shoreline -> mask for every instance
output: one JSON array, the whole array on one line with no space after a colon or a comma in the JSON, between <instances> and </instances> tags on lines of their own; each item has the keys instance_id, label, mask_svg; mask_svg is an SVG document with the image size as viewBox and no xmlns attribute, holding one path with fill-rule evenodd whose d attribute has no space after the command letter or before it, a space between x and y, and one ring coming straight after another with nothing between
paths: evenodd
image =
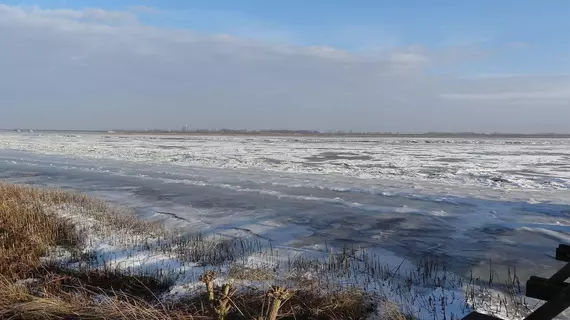
<instances>
[{"instance_id":1,"label":"shoreline","mask_svg":"<svg viewBox=\"0 0 570 320\"><path fill-rule=\"evenodd\" d=\"M64 271L85 274L101 272L121 277L139 277L163 291L153 293L155 303L176 305L178 301L195 300L203 297L204 291L203 275L213 271L217 276L214 285L220 287L227 284L238 290L236 294L244 299L253 291L258 297L278 286L293 292L299 297L311 296L315 304L330 303L326 301L350 294L354 300L349 312L362 312L366 304L368 319L372 319L389 305L400 313L422 319L434 312L440 314L439 306L431 310L424 304L428 300L441 300L448 318L453 314L457 317L470 311L469 304L498 306L491 301L494 295L488 297L465 295L469 286L464 287L463 280L445 271L445 265L439 261L426 259L422 264L405 266L403 261L395 268L380 257L371 256L364 250L346 248L320 258L302 255L291 257L272 248L263 248L255 241L221 238L208 239L200 235L181 235L163 228L160 223L138 220L126 209L81 195L49 189L42 189L2 184L2 189L32 195L43 204L44 213L65 221L83 236L83 244L71 250L58 247L50 253L51 257L42 257L43 265L56 266ZM476 286L482 292L496 292L491 288L487 288L481 283ZM448 279L434 286L435 279ZM60 199L58 205L48 204L55 199ZM348 312L345 304L342 309L333 312ZM298 316L311 310L299 310ZM313 305L308 308L318 309L323 306ZM407 282L408 290L401 290ZM408 273L416 269L418 273Z\"/></svg>"}]
</instances>

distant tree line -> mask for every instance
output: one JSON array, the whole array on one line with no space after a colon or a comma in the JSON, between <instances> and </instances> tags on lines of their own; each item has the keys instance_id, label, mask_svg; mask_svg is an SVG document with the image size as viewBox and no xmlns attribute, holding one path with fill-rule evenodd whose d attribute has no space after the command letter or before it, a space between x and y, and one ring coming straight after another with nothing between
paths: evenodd
<instances>
[{"instance_id":1,"label":"distant tree line","mask_svg":"<svg viewBox=\"0 0 570 320\"><path fill-rule=\"evenodd\" d=\"M206 134L251 135L297 135L320 136L345 136L378 137L414 137L437 138L509 138L570 138L570 134L542 133L525 134L509 133L486 133L464 132L369 132L347 131L330 131L324 132L316 130L301 130L279 129L262 129L258 130L238 129L231 129L226 128L222 129L196 129L190 130L186 129L180 130L157 129L135 130L122 130L118 129L112 131L118 133L160 133L183 134Z\"/></svg>"}]
</instances>

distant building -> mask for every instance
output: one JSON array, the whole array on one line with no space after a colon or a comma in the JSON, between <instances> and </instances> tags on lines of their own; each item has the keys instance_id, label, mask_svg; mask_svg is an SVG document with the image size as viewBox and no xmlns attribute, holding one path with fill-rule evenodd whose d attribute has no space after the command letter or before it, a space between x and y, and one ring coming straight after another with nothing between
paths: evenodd
<instances>
[{"instance_id":1,"label":"distant building","mask_svg":"<svg viewBox=\"0 0 570 320\"><path fill-rule=\"evenodd\" d=\"M188 125L184 125L181 130L183 132L188 132L189 130L188 129Z\"/></svg>"}]
</instances>

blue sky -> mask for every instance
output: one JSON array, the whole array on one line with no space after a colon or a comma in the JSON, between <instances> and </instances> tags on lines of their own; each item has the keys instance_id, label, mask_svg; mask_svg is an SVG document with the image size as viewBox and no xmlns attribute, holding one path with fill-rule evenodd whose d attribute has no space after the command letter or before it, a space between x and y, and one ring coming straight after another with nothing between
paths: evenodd
<instances>
[{"instance_id":1,"label":"blue sky","mask_svg":"<svg viewBox=\"0 0 570 320\"><path fill-rule=\"evenodd\" d=\"M290 35L291 40L303 44L313 44L338 46L348 49L356 49L362 46L383 45L384 37L397 44L422 44L432 48L456 44L472 44L493 45L504 42L526 42L545 49L570 48L569 42L564 40L564 34L570 30L570 2L565 0L538 1L534 0L484 0L472 1L438 0L431 1L415 0L392 1L372 0L354 0L310 1L300 0L278 1L254 0L212 0L206 1L184 0L171 1L125 0L79 0L75 1L48 0L44 1L4 1L9 4L40 5L44 8L76 8L94 7L121 10L135 6L146 6L159 9L157 13L144 15L142 19L153 24L187 28L208 32L232 33L247 26L262 33L275 31L275 40L279 40L279 34ZM344 39L351 31L355 40ZM256 37L256 31L252 30L250 36ZM334 35L344 30L348 34Z\"/></svg>"},{"instance_id":2,"label":"blue sky","mask_svg":"<svg viewBox=\"0 0 570 320\"><path fill-rule=\"evenodd\" d=\"M275 1L259 0L160 1L140 0L74 0L0 1L0 67L13 72L18 80L23 71L14 66L25 66L39 89L52 88L49 102L55 110L66 112L65 104L75 106L80 97L65 94L60 83L95 97L77 111L77 116L95 115L88 105L102 99L110 106L123 106L141 104L147 114L131 120L101 116L100 121L81 126L149 126L158 121L150 102L171 100L171 115L155 125L162 126L174 122L183 102L193 103L187 114L200 115L200 122L211 126L256 127L261 122L270 127L296 127L326 129L377 130L376 126L399 130L463 130L468 127L481 131L567 131L567 125L562 119L570 117L570 0L477 0L472 1L432 0ZM40 108L40 104L23 91L32 84L23 78L21 86L5 71L0 77L0 86L22 89L22 94L5 92L3 108ZM307 120L284 117L289 110L312 110ZM123 90L120 94L105 75L131 70L115 77ZM236 112L233 122L215 118L216 111ZM420 123L405 117L411 111L426 115ZM14 112L14 118L25 122L24 113ZM383 125L370 120L372 115L383 119ZM330 120L319 116L324 110L333 116ZM236 78L228 77L224 70L234 70ZM513 126L507 130L501 125L513 121ZM160 81L147 79L149 75L162 77ZM42 57L31 54L38 51L47 53ZM199 85L181 87L181 83Z\"/></svg>"},{"instance_id":3,"label":"blue sky","mask_svg":"<svg viewBox=\"0 0 570 320\"><path fill-rule=\"evenodd\" d=\"M155 13L142 15L141 19L149 24L187 28L209 33L225 33L243 37L304 45L327 45L347 50L360 51L395 46L418 45L433 49L451 46L474 46L495 52L492 61L483 61L460 69L476 73L517 73L570 72L570 1L564 0L479 0L473 1L439 0L430 1L420 0L387 1L377 0L354 0L311 1L301 0L275 1L260 0L158 1L139 0L133 1L97 1L81 0L77 1L42 1L41 5L47 7L101 7L119 10L134 6L142 5L160 9Z\"/></svg>"},{"instance_id":4,"label":"blue sky","mask_svg":"<svg viewBox=\"0 0 570 320\"><path fill-rule=\"evenodd\" d=\"M139 12L140 21L150 25L189 29L205 33L222 33L239 37L297 45L323 45L356 52L415 45L431 49L439 49L452 46L473 47L493 52L492 58L478 61L449 70L444 68L438 70L487 74L492 73L509 74L555 72L570 72L570 0L479 0L473 1L439 0L430 1L418 0L383 1L379 0L340 0L318 1L295 0L281 1L253 0L211 0L207 1L185 0L165 0L159 1L137 0L45 0L41 1L3 1L12 5L38 5L44 8L67 8L80 9L89 7L122 10L139 6L154 8L155 12Z\"/></svg>"}]
</instances>

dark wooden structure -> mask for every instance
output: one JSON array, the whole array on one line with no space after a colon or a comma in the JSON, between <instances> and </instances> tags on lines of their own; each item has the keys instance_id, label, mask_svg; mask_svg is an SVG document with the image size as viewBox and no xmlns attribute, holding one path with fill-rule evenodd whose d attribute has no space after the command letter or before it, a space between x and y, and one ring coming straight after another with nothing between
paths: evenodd
<instances>
[{"instance_id":1,"label":"dark wooden structure","mask_svg":"<svg viewBox=\"0 0 570 320\"><path fill-rule=\"evenodd\" d=\"M570 307L570 284L565 282L570 276L570 246L561 244L556 251L556 260L567 262L567 264L552 276L547 279L533 276L526 282L526 296L537 299L547 301L543 305L525 318L525 320L552 320L566 309ZM499 320L499 318L474 312L463 318L463 320Z\"/></svg>"}]
</instances>

